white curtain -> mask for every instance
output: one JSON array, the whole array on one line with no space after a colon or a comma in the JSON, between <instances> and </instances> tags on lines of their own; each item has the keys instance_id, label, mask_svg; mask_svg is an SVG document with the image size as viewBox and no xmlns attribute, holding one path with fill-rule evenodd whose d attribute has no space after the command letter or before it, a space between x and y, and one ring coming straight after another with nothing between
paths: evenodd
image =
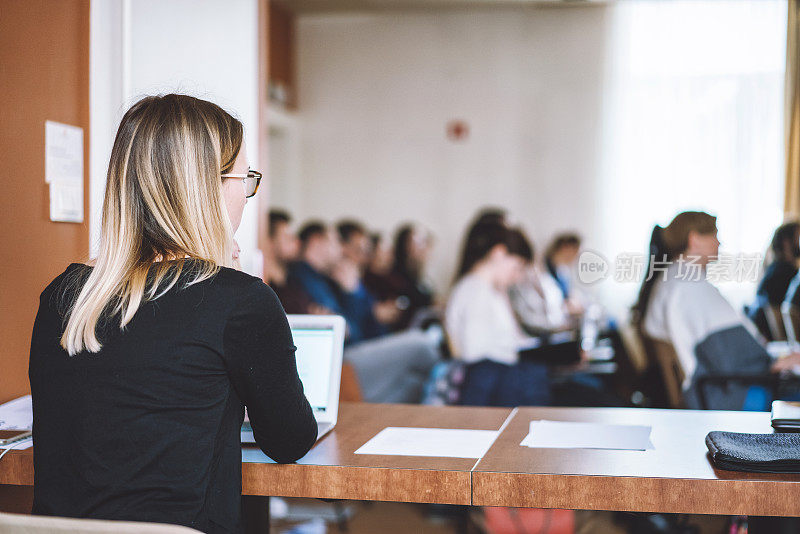
<instances>
[{"instance_id":1,"label":"white curtain","mask_svg":"<svg viewBox=\"0 0 800 534\"><path fill-rule=\"evenodd\" d=\"M775 227L781 222L783 203L783 94L787 6L786 0L674 1L626 1L615 4L610 44L603 141L603 254L612 261L617 254L632 253L645 254L653 224L667 224L675 214L686 209L705 210L717 216L723 252L734 254L762 254ZM598 288L614 312L623 313L634 301L638 285L608 280ZM737 307L753 298L755 283L725 283L719 287Z\"/></svg>"}]
</instances>

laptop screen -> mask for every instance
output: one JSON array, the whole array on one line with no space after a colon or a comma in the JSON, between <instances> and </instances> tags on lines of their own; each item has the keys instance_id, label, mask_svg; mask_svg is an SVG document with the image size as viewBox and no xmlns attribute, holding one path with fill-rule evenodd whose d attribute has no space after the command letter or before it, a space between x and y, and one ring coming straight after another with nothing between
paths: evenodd
<instances>
[{"instance_id":1,"label":"laptop screen","mask_svg":"<svg viewBox=\"0 0 800 534\"><path fill-rule=\"evenodd\" d=\"M335 340L333 327L296 327L291 330L296 350L296 359L299 376L303 384L305 394L312 408L316 411L324 412L327 408L330 391L330 378Z\"/></svg>"}]
</instances>

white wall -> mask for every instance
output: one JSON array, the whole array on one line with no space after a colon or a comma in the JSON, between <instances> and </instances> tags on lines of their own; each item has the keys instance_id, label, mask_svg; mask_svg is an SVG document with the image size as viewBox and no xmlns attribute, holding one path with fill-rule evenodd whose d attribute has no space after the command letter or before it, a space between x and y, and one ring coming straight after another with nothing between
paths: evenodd
<instances>
[{"instance_id":1,"label":"white wall","mask_svg":"<svg viewBox=\"0 0 800 534\"><path fill-rule=\"evenodd\" d=\"M92 2L92 112L98 123L92 122L93 153L92 158L92 190L101 191L115 130L124 110L144 95L172 92L186 93L215 102L239 118L244 124L250 165L258 168L258 23L257 0L115 0L108 2ZM242 249L243 266L252 273L259 262L252 258L257 245L257 211L254 203L246 209L236 238ZM106 142L110 131L112 140Z\"/></svg>"},{"instance_id":2,"label":"white wall","mask_svg":"<svg viewBox=\"0 0 800 534\"><path fill-rule=\"evenodd\" d=\"M125 96L123 86L123 58L124 8L122 0L107 0L102 2L96 1L90 3L90 160L89 164L90 170L90 255L95 258L99 245L101 213L107 173L111 150L118 125L124 112L123 105Z\"/></svg>"},{"instance_id":3,"label":"white wall","mask_svg":"<svg viewBox=\"0 0 800 534\"><path fill-rule=\"evenodd\" d=\"M442 291L450 284L464 227L477 209L488 204L507 207L529 231L541 251L553 231L579 229L591 247L598 224L597 195L600 125L608 11L604 6L566 9L498 9L487 11L398 13L301 17L298 29L298 70L301 135L301 201L288 206L300 219L317 216L332 221L344 216L356 216L382 231L391 231L403 220L419 221L432 229L438 239L430 274ZM452 119L464 119L472 129L468 141L454 144L445 137L445 124ZM272 205L281 205L283 199L274 194Z\"/></svg>"}]
</instances>

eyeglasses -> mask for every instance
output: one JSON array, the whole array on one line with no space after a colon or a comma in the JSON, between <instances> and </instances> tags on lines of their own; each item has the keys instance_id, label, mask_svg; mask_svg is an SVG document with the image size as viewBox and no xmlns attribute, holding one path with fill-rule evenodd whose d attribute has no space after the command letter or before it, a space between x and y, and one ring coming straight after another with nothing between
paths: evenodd
<instances>
[{"instance_id":1,"label":"eyeglasses","mask_svg":"<svg viewBox=\"0 0 800 534\"><path fill-rule=\"evenodd\" d=\"M263 174L254 170L248 170L247 174L222 174L221 177L225 179L228 178L242 179L244 185L246 198L251 198L256 194Z\"/></svg>"}]
</instances>

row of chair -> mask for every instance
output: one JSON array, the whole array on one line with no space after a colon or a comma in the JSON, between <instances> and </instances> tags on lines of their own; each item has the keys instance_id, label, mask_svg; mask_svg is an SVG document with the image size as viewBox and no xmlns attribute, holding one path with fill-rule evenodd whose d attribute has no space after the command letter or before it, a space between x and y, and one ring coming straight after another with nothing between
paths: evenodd
<instances>
[{"instance_id":1,"label":"row of chair","mask_svg":"<svg viewBox=\"0 0 800 534\"><path fill-rule=\"evenodd\" d=\"M686 376L673 345L669 342L653 338L640 330L639 336L648 361L651 365L655 365L660 375L660 381L665 394L667 407L676 409L687 408L682 387ZM783 376L772 374L759 375L737 374L711 374L699 378L696 382L700 409L709 409L714 407L708 405L706 394L707 390L710 386L722 386L732 383L763 387L770 393L772 398L778 398L783 386L790 386L800 384L800 377L794 376Z\"/></svg>"},{"instance_id":2,"label":"row of chair","mask_svg":"<svg viewBox=\"0 0 800 534\"><path fill-rule=\"evenodd\" d=\"M792 343L796 343L800 342L800 313L800 307L789 303L784 303L780 306L765 304L761 308L766 320L769 336L773 341L788 341Z\"/></svg>"}]
</instances>

